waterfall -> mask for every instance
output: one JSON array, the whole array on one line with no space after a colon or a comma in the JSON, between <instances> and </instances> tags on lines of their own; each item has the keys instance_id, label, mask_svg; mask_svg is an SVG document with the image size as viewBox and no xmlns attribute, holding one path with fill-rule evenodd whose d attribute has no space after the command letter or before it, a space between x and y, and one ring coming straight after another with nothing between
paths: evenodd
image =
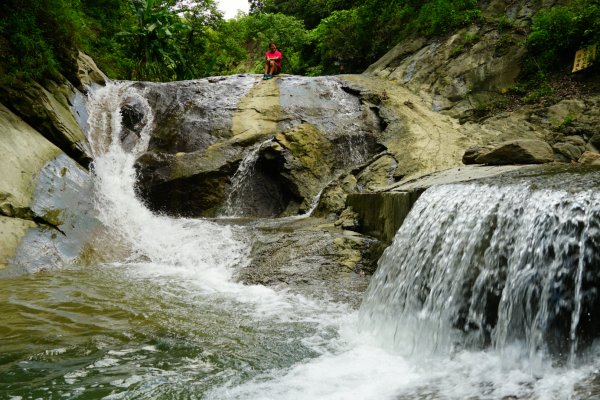
<instances>
[{"instance_id":1,"label":"waterfall","mask_svg":"<svg viewBox=\"0 0 600 400\"><path fill-rule=\"evenodd\" d=\"M378 269L371 282L360 311L361 329L372 332L384 346L402 352L417 354L450 354L462 348L484 348L489 346L501 353L518 343L531 358L549 355L562 362L574 363L578 353L591 343L597 334L598 320L594 313L599 303L597 289L600 279L597 268L600 264L600 193L588 189L573 193L562 190L536 190L524 184L499 186L471 184L454 184L431 188L422 195L380 260Z\"/></svg>"},{"instance_id":2,"label":"waterfall","mask_svg":"<svg viewBox=\"0 0 600 400\"><path fill-rule=\"evenodd\" d=\"M270 138L262 142L256 144L250 148L247 154L242 160L231 181L231 187L225 205L223 215L230 217L237 217L244 216L247 205L245 201L248 195L248 191L251 191L253 186L251 181L254 171L256 163L259 157L261 148L268 143L272 142L273 138Z\"/></svg>"},{"instance_id":3,"label":"waterfall","mask_svg":"<svg viewBox=\"0 0 600 400\"><path fill-rule=\"evenodd\" d=\"M153 112L143 92L136 89L129 82L111 83L93 93L88 104L89 120L88 136L94 156L92 168L94 176L97 209L101 220L111 233L112 237L125 244L130 250L132 259L165 269L178 268L187 273L201 272L203 284L210 288L220 287L229 283L232 267L245 262L247 249L246 244L234 238L233 228L222 226L204 220L176 219L152 214L137 197L135 191L136 174L134 166L137 157L146 151L153 127ZM125 146L122 142L122 107L133 105L143 111L143 127L134 146Z\"/></svg>"}]
</instances>

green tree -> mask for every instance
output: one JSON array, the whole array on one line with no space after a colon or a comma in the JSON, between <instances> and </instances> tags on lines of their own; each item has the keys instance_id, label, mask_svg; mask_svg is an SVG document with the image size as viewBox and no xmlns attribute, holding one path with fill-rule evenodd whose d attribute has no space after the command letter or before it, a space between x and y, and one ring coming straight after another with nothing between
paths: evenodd
<instances>
[{"instance_id":1,"label":"green tree","mask_svg":"<svg viewBox=\"0 0 600 400\"><path fill-rule=\"evenodd\" d=\"M128 0L80 0L86 23L82 42L83 50L92 57L101 70L114 79L121 79L130 78L130 72L133 68L133 63L127 53L129 43L117 40L116 33L128 30L135 24L135 19Z\"/></svg>"},{"instance_id":2,"label":"green tree","mask_svg":"<svg viewBox=\"0 0 600 400\"><path fill-rule=\"evenodd\" d=\"M295 74L302 73L305 64L301 54L309 39L308 34L301 21L291 16L280 14L257 13L222 22L216 29L207 48L208 53L214 57L213 71L218 71L219 74L249 72L260 73L264 67L264 54L267 50L269 42L275 42L278 48L283 54L283 72Z\"/></svg>"},{"instance_id":3,"label":"green tree","mask_svg":"<svg viewBox=\"0 0 600 400\"><path fill-rule=\"evenodd\" d=\"M164 0L131 0L131 9L137 21L130 31L120 32L120 36L130 43L129 52L130 56L133 61L132 79L156 81L182 79L185 71L188 66L183 54L181 43L177 39L177 35L188 31L192 28L183 21L171 4Z\"/></svg>"}]
</instances>

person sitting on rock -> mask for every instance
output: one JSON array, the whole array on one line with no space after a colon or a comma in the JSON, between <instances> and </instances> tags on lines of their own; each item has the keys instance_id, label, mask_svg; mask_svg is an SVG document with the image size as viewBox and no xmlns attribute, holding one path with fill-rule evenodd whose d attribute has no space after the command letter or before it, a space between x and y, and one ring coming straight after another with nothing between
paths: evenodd
<instances>
[{"instance_id":1,"label":"person sitting on rock","mask_svg":"<svg viewBox=\"0 0 600 400\"><path fill-rule=\"evenodd\" d=\"M271 79L275 75L279 74L281 71L281 67L282 53L277 50L275 43L271 42L269 45L269 50L265 54L266 57L265 72L263 76L263 80Z\"/></svg>"}]
</instances>

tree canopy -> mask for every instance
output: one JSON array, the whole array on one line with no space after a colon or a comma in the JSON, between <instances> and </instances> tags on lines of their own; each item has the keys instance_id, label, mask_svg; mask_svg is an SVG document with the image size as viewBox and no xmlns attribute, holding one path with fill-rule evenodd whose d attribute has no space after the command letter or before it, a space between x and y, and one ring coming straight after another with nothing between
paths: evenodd
<instances>
[{"instance_id":1,"label":"tree canopy","mask_svg":"<svg viewBox=\"0 0 600 400\"><path fill-rule=\"evenodd\" d=\"M434 36L447 34L460 27L483 20L475 0L249 0L250 12L225 21L214 0L5 0L0 12L0 80L5 83L17 80L48 79L59 74L72 76L76 51L80 49L92 56L110 78L161 81L190 79L213 75L260 72L268 43L273 40L284 55L283 73L312 75L361 72L401 40L415 36ZM569 4L543 11L535 18L528 44L533 54L548 65L566 50L571 50L578 45L598 42L599 0L576 0Z\"/></svg>"}]
</instances>

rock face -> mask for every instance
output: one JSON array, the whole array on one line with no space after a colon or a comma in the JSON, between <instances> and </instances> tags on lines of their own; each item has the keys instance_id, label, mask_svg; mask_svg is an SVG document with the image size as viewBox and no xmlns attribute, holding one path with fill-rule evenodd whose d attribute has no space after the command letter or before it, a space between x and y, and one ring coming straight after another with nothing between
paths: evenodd
<instances>
[{"instance_id":1,"label":"rock face","mask_svg":"<svg viewBox=\"0 0 600 400\"><path fill-rule=\"evenodd\" d=\"M51 142L62 149L72 158L85 166L89 163L91 159L86 138L71 109L70 100L75 95L76 89L66 80L60 83L48 82L43 86L35 82L29 84L23 87L0 88L0 93L4 99L4 103L38 131Z\"/></svg>"},{"instance_id":2,"label":"rock face","mask_svg":"<svg viewBox=\"0 0 600 400\"><path fill-rule=\"evenodd\" d=\"M0 239L2 243L0 247L0 269L10 264L13 268L8 273L29 272L64 264L77 259L97 227L90 198L92 188L89 173L4 106L0 105L0 148L4 155L0 160L0 165L3 175L0 179Z\"/></svg>"},{"instance_id":3,"label":"rock face","mask_svg":"<svg viewBox=\"0 0 600 400\"><path fill-rule=\"evenodd\" d=\"M504 142L516 140L543 140L552 146L553 157L534 158L536 162L560 161L565 162L577 161L586 150L598 151L598 122L600 106L599 97L594 95L583 98L567 98L553 106L526 105L512 112L490 113L495 105L505 104L511 100L505 95L516 83L525 53L524 42L533 16L540 10L562 2L556 1L515 2L498 0L478 2L486 21L463 29L447 37L437 38L428 41L422 38L412 38L400 43L367 69L363 75L385 79L390 87L401 86L416 94L428 109L458 119L461 123L460 131L472 144L464 159L464 163L477 163L477 157ZM530 162L530 157L513 162Z\"/></svg>"},{"instance_id":4,"label":"rock face","mask_svg":"<svg viewBox=\"0 0 600 400\"><path fill-rule=\"evenodd\" d=\"M410 38L398 44L387 54L368 68L365 73L401 83L416 93L420 94L430 104L432 110L441 111L458 118L470 116L483 107L500 97L501 92L513 85L520 72L521 59L525 54L525 49L521 44L526 38L526 32L523 28L528 27L532 17L538 9L554 6L558 1L515 2L499 1L479 2L483 15L490 20L495 20L501 17L508 21L511 28L494 25L476 25L463 29L448 37L428 42L421 38Z\"/></svg>"},{"instance_id":5,"label":"rock face","mask_svg":"<svg viewBox=\"0 0 600 400\"><path fill-rule=\"evenodd\" d=\"M375 111L365 104L355 90L345 86L342 80L330 77L308 78L285 76L263 83L257 74L240 76L209 78L204 80L163 85L141 84L149 93L157 129L151 141L149 151L138 162L141 177L140 190L154 209L190 216L211 216L226 213L225 203L242 206L236 210L229 210L229 214L262 216L291 215L307 210L322 187L343 171L365 163L370 157L384 149L377 139L382 129L382 122ZM244 182L233 181L234 176L248 180ZM236 201L236 196L244 197L244 202ZM243 168L252 168L250 173Z\"/></svg>"}]
</instances>

